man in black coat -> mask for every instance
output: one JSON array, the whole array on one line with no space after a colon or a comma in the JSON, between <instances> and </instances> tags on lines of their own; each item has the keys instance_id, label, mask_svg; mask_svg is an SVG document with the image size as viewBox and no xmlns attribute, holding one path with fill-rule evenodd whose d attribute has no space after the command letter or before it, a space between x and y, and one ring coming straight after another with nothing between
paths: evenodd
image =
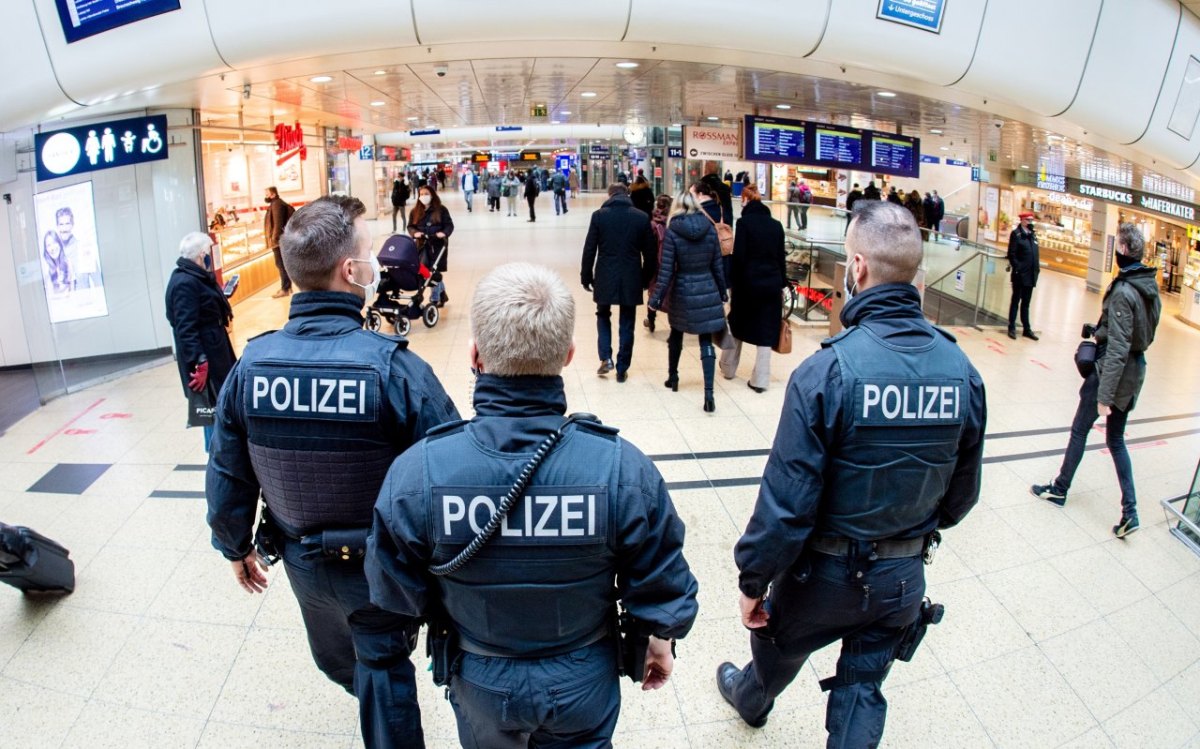
<instances>
[{"instance_id":1,"label":"man in black coat","mask_svg":"<svg viewBox=\"0 0 1200 749\"><path fill-rule=\"evenodd\" d=\"M611 305L619 305L619 346L615 366L618 382L625 382L631 362L637 306L643 303L642 292L656 272L657 243L646 214L634 207L625 185L616 182L608 188L609 199L592 215L583 253L580 283L592 294L597 307L598 354L601 363L597 373L603 376L614 369L612 349Z\"/></svg>"},{"instance_id":2,"label":"man in black coat","mask_svg":"<svg viewBox=\"0 0 1200 749\"><path fill-rule=\"evenodd\" d=\"M272 298L281 298L291 294L291 280L284 265L280 248L280 240L287 222L295 211L293 207L281 199L276 188L272 186L266 189L265 201L267 205L264 220L264 236L267 246L274 254L276 265L280 276L281 286L280 290L274 294Z\"/></svg>"},{"instance_id":3,"label":"man in black coat","mask_svg":"<svg viewBox=\"0 0 1200 749\"><path fill-rule=\"evenodd\" d=\"M844 235L848 230L852 216L854 206L859 200L865 198L865 193L861 191L858 183L854 183L853 188L848 194L845 202L846 216L846 225L844 229ZM872 188L874 183L870 182L868 189ZM874 199L878 200L878 196Z\"/></svg>"},{"instance_id":4,"label":"man in black coat","mask_svg":"<svg viewBox=\"0 0 1200 749\"><path fill-rule=\"evenodd\" d=\"M1020 225L1010 233L1007 255L1011 276L1012 294L1009 313L1007 334L1012 340L1017 338L1015 324L1019 306L1024 338L1039 340L1030 324L1029 307L1033 291L1036 285L1040 269L1038 241L1034 232L1033 223L1035 215L1031 212L1022 212L1019 216L1021 221Z\"/></svg>"}]
</instances>

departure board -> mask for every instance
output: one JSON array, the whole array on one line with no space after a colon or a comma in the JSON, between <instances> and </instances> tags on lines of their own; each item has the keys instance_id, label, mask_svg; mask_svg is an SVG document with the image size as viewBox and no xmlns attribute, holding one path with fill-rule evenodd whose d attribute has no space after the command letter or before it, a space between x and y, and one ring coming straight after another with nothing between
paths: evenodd
<instances>
[{"instance_id":1,"label":"departure board","mask_svg":"<svg viewBox=\"0 0 1200 749\"><path fill-rule=\"evenodd\" d=\"M816 162L850 168L860 168L863 163L863 144L864 136L862 131L828 126L819 126L815 132L815 152Z\"/></svg>"},{"instance_id":2,"label":"departure board","mask_svg":"<svg viewBox=\"0 0 1200 749\"><path fill-rule=\"evenodd\" d=\"M911 177L917 176L919 157L919 139L889 133L871 132L870 162L869 163L871 171Z\"/></svg>"},{"instance_id":3,"label":"departure board","mask_svg":"<svg viewBox=\"0 0 1200 749\"><path fill-rule=\"evenodd\" d=\"M56 0L58 14L67 42L72 43L97 34L156 15L180 9L180 0Z\"/></svg>"},{"instance_id":4,"label":"departure board","mask_svg":"<svg viewBox=\"0 0 1200 749\"><path fill-rule=\"evenodd\" d=\"M745 156L747 160L786 163L805 163L807 148L807 137L808 123L795 120L746 116L746 143Z\"/></svg>"}]
</instances>

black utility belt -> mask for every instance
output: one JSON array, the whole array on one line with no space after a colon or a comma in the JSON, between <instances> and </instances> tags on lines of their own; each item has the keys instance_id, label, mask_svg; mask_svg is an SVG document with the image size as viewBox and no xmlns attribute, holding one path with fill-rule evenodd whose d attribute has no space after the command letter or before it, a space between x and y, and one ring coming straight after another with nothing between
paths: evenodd
<instances>
[{"instance_id":1,"label":"black utility belt","mask_svg":"<svg viewBox=\"0 0 1200 749\"><path fill-rule=\"evenodd\" d=\"M493 651L476 643L467 642L464 638L459 639L458 646L464 652L479 656L516 659L541 659L558 657L598 643L610 635L609 631L600 631L591 638L584 642L559 651L534 655L515 655L509 652L504 653Z\"/></svg>"},{"instance_id":2,"label":"black utility belt","mask_svg":"<svg viewBox=\"0 0 1200 749\"><path fill-rule=\"evenodd\" d=\"M815 552L832 556L846 556L850 554L854 544L858 544L859 549L869 548L876 559L891 559L921 556L924 551L926 543L926 537L899 540L857 541L842 537L818 537L810 538L808 547Z\"/></svg>"},{"instance_id":3,"label":"black utility belt","mask_svg":"<svg viewBox=\"0 0 1200 749\"><path fill-rule=\"evenodd\" d=\"M298 540L303 550L301 559L323 559L348 562L360 560L365 557L367 539L371 528L353 528L351 529L329 529L304 535Z\"/></svg>"}]
</instances>

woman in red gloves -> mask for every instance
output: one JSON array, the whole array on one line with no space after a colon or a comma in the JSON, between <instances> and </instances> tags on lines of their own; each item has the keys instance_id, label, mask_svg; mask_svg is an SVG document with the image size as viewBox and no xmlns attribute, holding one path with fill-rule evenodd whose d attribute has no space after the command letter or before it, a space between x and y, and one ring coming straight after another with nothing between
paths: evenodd
<instances>
[{"instance_id":1,"label":"woman in red gloves","mask_svg":"<svg viewBox=\"0 0 1200 749\"><path fill-rule=\"evenodd\" d=\"M181 240L179 258L167 286L165 298L166 316L173 330L174 345L181 381L185 389L200 393L209 388L214 395L218 392L237 360L226 329L233 317L231 307L211 270L213 241L209 234L193 231ZM204 428L204 445L207 453L211 432L211 425Z\"/></svg>"}]
</instances>

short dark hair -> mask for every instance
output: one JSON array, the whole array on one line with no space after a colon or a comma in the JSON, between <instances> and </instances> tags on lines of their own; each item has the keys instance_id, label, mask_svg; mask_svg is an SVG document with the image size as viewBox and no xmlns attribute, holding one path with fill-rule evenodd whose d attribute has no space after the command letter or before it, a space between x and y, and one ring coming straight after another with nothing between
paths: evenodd
<instances>
[{"instance_id":1,"label":"short dark hair","mask_svg":"<svg viewBox=\"0 0 1200 749\"><path fill-rule=\"evenodd\" d=\"M274 186L268 186L266 189L268 193L269 193L274 197L278 197L279 195L277 188Z\"/></svg>"},{"instance_id":2,"label":"short dark hair","mask_svg":"<svg viewBox=\"0 0 1200 749\"><path fill-rule=\"evenodd\" d=\"M345 258L354 256L357 251L358 236L354 222L357 217L365 214L366 210L360 199L344 196L325 196L304 205L288 220L281 239L281 252L288 275L304 290L326 289L333 270Z\"/></svg>"},{"instance_id":3,"label":"short dark hair","mask_svg":"<svg viewBox=\"0 0 1200 749\"><path fill-rule=\"evenodd\" d=\"M607 189L607 193L609 197L612 197L620 195L627 195L629 192L628 186L620 182L616 182L609 185Z\"/></svg>"},{"instance_id":4,"label":"short dark hair","mask_svg":"<svg viewBox=\"0 0 1200 749\"><path fill-rule=\"evenodd\" d=\"M55 214L55 222L58 223L64 216L71 220L72 224L74 223L73 211L69 206L65 206L58 209Z\"/></svg>"},{"instance_id":5,"label":"short dark hair","mask_svg":"<svg viewBox=\"0 0 1200 749\"><path fill-rule=\"evenodd\" d=\"M855 203L846 239L846 250L848 258L852 252L860 253L867 258L874 272L877 283L912 283L923 257L923 245L920 231L911 212L901 205L884 201L860 200Z\"/></svg>"},{"instance_id":6,"label":"short dark hair","mask_svg":"<svg viewBox=\"0 0 1200 749\"><path fill-rule=\"evenodd\" d=\"M1122 254L1137 261L1141 261L1144 256L1145 241L1142 233L1135 224L1128 223L1121 223L1118 228L1118 242L1125 247L1126 251Z\"/></svg>"}]
</instances>

